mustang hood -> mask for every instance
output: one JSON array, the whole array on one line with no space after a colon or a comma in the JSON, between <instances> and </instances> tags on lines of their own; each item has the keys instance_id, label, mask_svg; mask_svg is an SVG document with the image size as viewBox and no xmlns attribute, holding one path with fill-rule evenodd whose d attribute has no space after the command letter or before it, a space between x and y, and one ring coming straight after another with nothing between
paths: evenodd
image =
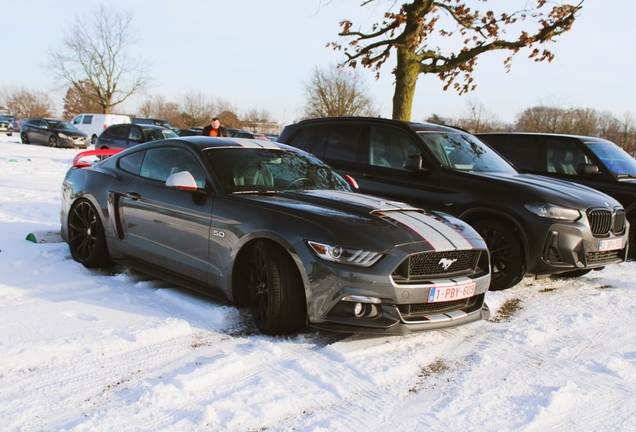
<instances>
[{"instance_id":1,"label":"mustang hood","mask_svg":"<svg viewBox=\"0 0 636 432\"><path fill-rule=\"evenodd\" d=\"M480 244L484 242L472 228L462 221L451 216L425 212L407 204L356 193L335 191L306 191L279 194L272 196L250 196L248 200L258 200L261 205L268 205L273 210L285 213L329 228L336 238L349 238L365 233L367 238L374 238L393 245L427 241L434 250L453 250L459 248L473 248L475 243Z\"/></svg>"}]
</instances>

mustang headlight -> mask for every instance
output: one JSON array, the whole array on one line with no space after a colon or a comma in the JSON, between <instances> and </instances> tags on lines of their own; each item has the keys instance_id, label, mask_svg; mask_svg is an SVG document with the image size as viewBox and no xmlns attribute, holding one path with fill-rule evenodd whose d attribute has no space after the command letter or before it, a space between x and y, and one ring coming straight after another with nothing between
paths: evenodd
<instances>
[{"instance_id":1,"label":"mustang headlight","mask_svg":"<svg viewBox=\"0 0 636 432\"><path fill-rule=\"evenodd\" d=\"M574 221L580 218L580 212L575 209L563 207L545 202L542 203L538 202L531 202L524 205L525 208L538 216L550 219L564 220L569 221Z\"/></svg>"},{"instance_id":2,"label":"mustang headlight","mask_svg":"<svg viewBox=\"0 0 636 432\"><path fill-rule=\"evenodd\" d=\"M338 246L325 244L311 241L307 241L307 243L319 258L328 261L365 267L369 267L376 263L383 255L377 252L368 251L345 248Z\"/></svg>"},{"instance_id":3,"label":"mustang headlight","mask_svg":"<svg viewBox=\"0 0 636 432\"><path fill-rule=\"evenodd\" d=\"M63 133L58 133L58 136L63 139L68 139L71 138L67 135Z\"/></svg>"}]
</instances>

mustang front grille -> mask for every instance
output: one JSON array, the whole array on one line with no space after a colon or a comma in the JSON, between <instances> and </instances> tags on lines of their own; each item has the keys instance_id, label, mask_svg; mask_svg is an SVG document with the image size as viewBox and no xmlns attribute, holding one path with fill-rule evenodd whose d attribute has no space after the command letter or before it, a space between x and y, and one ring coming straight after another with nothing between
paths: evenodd
<instances>
[{"instance_id":1,"label":"mustang front grille","mask_svg":"<svg viewBox=\"0 0 636 432\"><path fill-rule=\"evenodd\" d=\"M482 251L478 250L458 250L460 251L428 252L411 255L406 259L393 271L392 276L395 282L399 284L427 281L432 279L465 276L477 277L488 273L487 253L482 255Z\"/></svg>"}]
</instances>

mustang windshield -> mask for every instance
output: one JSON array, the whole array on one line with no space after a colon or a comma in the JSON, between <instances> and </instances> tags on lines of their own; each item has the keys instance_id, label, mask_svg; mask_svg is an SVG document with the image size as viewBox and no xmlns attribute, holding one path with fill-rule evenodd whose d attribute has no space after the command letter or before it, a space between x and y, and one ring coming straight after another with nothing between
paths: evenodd
<instances>
[{"instance_id":1,"label":"mustang windshield","mask_svg":"<svg viewBox=\"0 0 636 432\"><path fill-rule=\"evenodd\" d=\"M452 133L426 132L418 132L418 135L424 142L435 154L443 165L453 170L462 171L494 172L515 173L516 171L513 167L494 151L480 141L476 138L462 132Z\"/></svg>"},{"instance_id":2,"label":"mustang windshield","mask_svg":"<svg viewBox=\"0 0 636 432\"><path fill-rule=\"evenodd\" d=\"M330 190L351 191L349 184L339 175L318 159L310 155L294 151L277 149L248 148L212 148L205 150L206 157L226 193L270 193L285 191L314 190Z\"/></svg>"},{"instance_id":3,"label":"mustang windshield","mask_svg":"<svg viewBox=\"0 0 636 432\"><path fill-rule=\"evenodd\" d=\"M625 151L623 149L612 143L605 143L587 142L586 144L590 150L594 152L612 172L616 174L620 177L636 177L636 160Z\"/></svg>"}]
</instances>

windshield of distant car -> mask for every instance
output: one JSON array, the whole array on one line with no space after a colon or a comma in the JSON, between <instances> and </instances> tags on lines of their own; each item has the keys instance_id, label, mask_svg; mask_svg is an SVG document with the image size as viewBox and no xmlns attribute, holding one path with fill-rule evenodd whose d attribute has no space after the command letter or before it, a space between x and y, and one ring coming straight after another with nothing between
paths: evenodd
<instances>
[{"instance_id":1,"label":"windshield of distant car","mask_svg":"<svg viewBox=\"0 0 636 432\"><path fill-rule=\"evenodd\" d=\"M148 140L158 140L179 137L176 133L170 129L164 128L143 128L143 132Z\"/></svg>"},{"instance_id":2,"label":"windshield of distant car","mask_svg":"<svg viewBox=\"0 0 636 432\"><path fill-rule=\"evenodd\" d=\"M452 133L429 132L423 131L417 134L433 152L444 166L451 169L461 171L494 172L514 173L517 171L513 167L495 152L476 138L462 132Z\"/></svg>"},{"instance_id":3,"label":"windshield of distant car","mask_svg":"<svg viewBox=\"0 0 636 432\"><path fill-rule=\"evenodd\" d=\"M49 120L48 122L51 128L55 129L70 130L77 130L75 126L72 124L68 122L59 120Z\"/></svg>"},{"instance_id":4,"label":"windshield of distant car","mask_svg":"<svg viewBox=\"0 0 636 432\"><path fill-rule=\"evenodd\" d=\"M599 157L606 167L619 176L636 176L636 160L620 147L612 143L585 143L595 155Z\"/></svg>"},{"instance_id":5,"label":"windshield of distant car","mask_svg":"<svg viewBox=\"0 0 636 432\"><path fill-rule=\"evenodd\" d=\"M318 159L310 155L290 150L254 148L210 148L204 152L212 168L226 193L252 193L309 190L329 190L352 191L346 180Z\"/></svg>"}]
</instances>

